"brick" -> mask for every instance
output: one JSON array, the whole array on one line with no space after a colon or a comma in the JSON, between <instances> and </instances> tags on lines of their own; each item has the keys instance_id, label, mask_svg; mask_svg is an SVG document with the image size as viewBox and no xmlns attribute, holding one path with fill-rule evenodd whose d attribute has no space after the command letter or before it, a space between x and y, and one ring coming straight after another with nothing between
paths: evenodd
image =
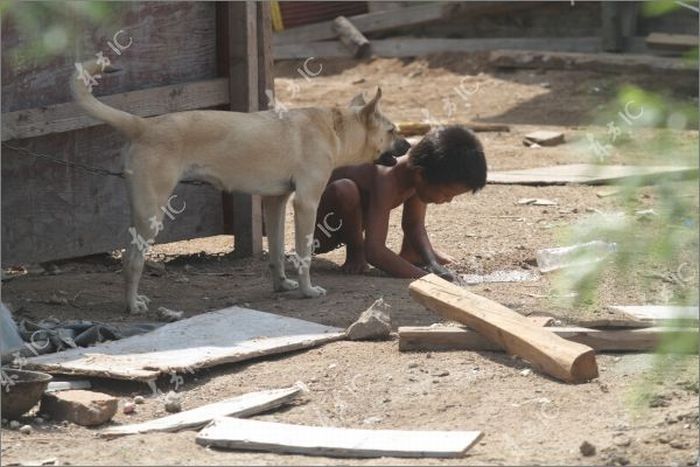
<instances>
[{"instance_id":1,"label":"brick","mask_svg":"<svg viewBox=\"0 0 700 467\"><path fill-rule=\"evenodd\" d=\"M118 406L118 399L104 393L82 390L70 390L53 393L45 393L42 398L40 411L47 413L55 420L66 420L79 425L86 426L100 425L110 420L116 413Z\"/></svg>"}]
</instances>

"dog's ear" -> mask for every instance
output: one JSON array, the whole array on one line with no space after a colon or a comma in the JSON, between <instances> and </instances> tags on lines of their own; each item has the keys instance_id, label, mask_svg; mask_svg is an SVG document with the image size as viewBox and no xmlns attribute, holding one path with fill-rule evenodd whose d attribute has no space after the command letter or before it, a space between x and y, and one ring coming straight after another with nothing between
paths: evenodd
<instances>
[{"instance_id":1,"label":"dog's ear","mask_svg":"<svg viewBox=\"0 0 700 467\"><path fill-rule=\"evenodd\" d=\"M362 108L361 112L361 116L366 120L373 115L378 112L378 104L380 99L382 95L381 87L378 87L376 94L373 99Z\"/></svg>"},{"instance_id":2,"label":"dog's ear","mask_svg":"<svg viewBox=\"0 0 700 467\"><path fill-rule=\"evenodd\" d=\"M349 104L349 107L361 107L366 105L366 101L365 98L364 93L360 93L353 97Z\"/></svg>"}]
</instances>

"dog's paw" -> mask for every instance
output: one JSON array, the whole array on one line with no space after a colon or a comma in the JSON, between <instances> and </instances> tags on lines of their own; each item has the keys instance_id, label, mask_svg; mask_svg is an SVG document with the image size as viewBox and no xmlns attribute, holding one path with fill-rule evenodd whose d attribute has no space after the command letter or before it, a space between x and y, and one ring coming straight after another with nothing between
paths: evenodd
<instances>
[{"instance_id":1,"label":"dog's paw","mask_svg":"<svg viewBox=\"0 0 700 467\"><path fill-rule=\"evenodd\" d=\"M308 298L315 298L317 297L326 295L326 290L323 288L319 286L312 286L302 291L303 295Z\"/></svg>"},{"instance_id":2,"label":"dog's paw","mask_svg":"<svg viewBox=\"0 0 700 467\"><path fill-rule=\"evenodd\" d=\"M285 278L285 279L278 281L274 284L274 290L277 292L291 291L299 288L299 285L297 281Z\"/></svg>"},{"instance_id":3,"label":"dog's paw","mask_svg":"<svg viewBox=\"0 0 700 467\"><path fill-rule=\"evenodd\" d=\"M130 314L144 314L148 312L148 305L151 300L147 296L143 295L137 295L134 299L130 301L129 305L128 310Z\"/></svg>"}]
</instances>

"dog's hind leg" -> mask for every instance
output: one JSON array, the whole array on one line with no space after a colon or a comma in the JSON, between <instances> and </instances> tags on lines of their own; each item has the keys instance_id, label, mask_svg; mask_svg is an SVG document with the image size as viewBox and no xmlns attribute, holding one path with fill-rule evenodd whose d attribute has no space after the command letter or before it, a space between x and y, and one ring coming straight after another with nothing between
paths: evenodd
<instances>
[{"instance_id":1,"label":"dog's hind leg","mask_svg":"<svg viewBox=\"0 0 700 467\"><path fill-rule=\"evenodd\" d=\"M129 239L123 268L125 277L127 310L134 314L145 313L148 309L148 297L138 294L138 289L145 261L145 255L149 246L153 244L157 235L163 227L162 221L165 210L164 206L169 206L169 197L178 181L180 175L173 170L154 169L148 170L144 167L131 169L127 168L127 186L129 194L131 209L131 225L129 229ZM149 157L147 154L141 157Z\"/></svg>"},{"instance_id":2,"label":"dog's hind leg","mask_svg":"<svg viewBox=\"0 0 700 467\"><path fill-rule=\"evenodd\" d=\"M316 214L322 192L325 186L325 181L318 184L303 186L297 185L294 201L295 219L295 240L296 256L295 261L299 275L298 276L300 289L303 295L307 297L317 297L326 294L326 290L321 287L312 285L310 279L310 274L311 256L315 242L313 236L315 228Z\"/></svg>"},{"instance_id":3,"label":"dog's hind leg","mask_svg":"<svg viewBox=\"0 0 700 467\"><path fill-rule=\"evenodd\" d=\"M284 263L284 243L285 209L290 194L277 196L268 196L263 198L266 230L268 241L270 267L273 278L273 287L275 291L284 291L293 290L298 288L298 283L286 277Z\"/></svg>"}]
</instances>

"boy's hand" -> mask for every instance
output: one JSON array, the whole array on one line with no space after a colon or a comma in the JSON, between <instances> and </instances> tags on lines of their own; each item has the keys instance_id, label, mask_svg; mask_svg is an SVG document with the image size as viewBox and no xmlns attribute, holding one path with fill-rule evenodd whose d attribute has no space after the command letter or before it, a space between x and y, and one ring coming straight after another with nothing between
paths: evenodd
<instances>
[{"instance_id":1,"label":"boy's hand","mask_svg":"<svg viewBox=\"0 0 700 467\"><path fill-rule=\"evenodd\" d=\"M429 265L425 268L428 272L433 273L444 279L454 283L456 276L452 271L437 263L434 263Z\"/></svg>"}]
</instances>

